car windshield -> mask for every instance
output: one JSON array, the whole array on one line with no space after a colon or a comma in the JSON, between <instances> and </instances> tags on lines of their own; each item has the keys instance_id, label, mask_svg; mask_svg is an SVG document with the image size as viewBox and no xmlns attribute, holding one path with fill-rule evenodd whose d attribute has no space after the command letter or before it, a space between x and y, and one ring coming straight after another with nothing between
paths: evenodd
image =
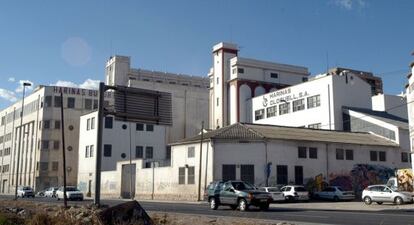
<instances>
[{"instance_id":1,"label":"car windshield","mask_svg":"<svg viewBox=\"0 0 414 225\"><path fill-rule=\"evenodd\" d=\"M251 190L255 189L255 187L247 183L243 182L233 182L231 183L234 188L234 189L239 190Z\"/></svg>"},{"instance_id":2,"label":"car windshield","mask_svg":"<svg viewBox=\"0 0 414 225\"><path fill-rule=\"evenodd\" d=\"M21 189L26 190L31 190L31 187L24 187Z\"/></svg>"},{"instance_id":3,"label":"car windshield","mask_svg":"<svg viewBox=\"0 0 414 225\"><path fill-rule=\"evenodd\" d=\"M280 188L276 187L271 187L273 188L268 188L268 192L279 192L280 190Z\"/></svg>"},{"instance_id":4,"label":"car windshield","mask_svg":"<svg viewBox=\"0 0 414 225\"><path fill-rule=\"evenodd\" d=\"M68 187L67 186L66 191L77 191L79 190L75 187Z\"/></svg>"},{"instance_id":5,"label":"car windshield","mask_svg":"<svg viewBox=\"0 0 414 225\"><path fill-rule=\"evenodd\" d=\"M295 191L304 192L306 192L306 189L303 187L295 187Z\"/></svg>"}]
</instances>

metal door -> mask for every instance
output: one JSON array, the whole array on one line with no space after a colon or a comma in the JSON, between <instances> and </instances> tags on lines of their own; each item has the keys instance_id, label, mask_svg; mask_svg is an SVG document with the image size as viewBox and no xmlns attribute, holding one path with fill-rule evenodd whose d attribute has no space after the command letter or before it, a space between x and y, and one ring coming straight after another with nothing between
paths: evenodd
<instances>
[{"instance_id":1,"label":"metal door","mask_svg":"<svg viewBox=\"0 0 414 225\"><path fill-rule=\"evenodd\" d=\"M121 197L124 198L131 198L135 197L136 176L136 164L124 164L126 165L122 165L121 184Z\"/></svg>"}]
</instances>

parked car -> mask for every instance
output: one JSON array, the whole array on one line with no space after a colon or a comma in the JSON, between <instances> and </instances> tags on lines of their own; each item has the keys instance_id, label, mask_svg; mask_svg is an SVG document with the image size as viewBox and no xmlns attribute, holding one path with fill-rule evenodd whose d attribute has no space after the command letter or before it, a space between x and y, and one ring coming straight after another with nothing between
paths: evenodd
<instances>
[{"instance_id":1,"label":"parked car","mask_svg":"<svg viewBox=\"0 0 414 225\"><path fill-rule=\"evenodd\" d=\"M45 192L45 197L50 197L55 198L56 196L56 192L58 189L58 187L52 187L48 188Z\"/></svg>"},{"instance_id":2,"label":"parked car","mask_svg":"<svg viewBox=\"0 0 414 225\"><path fill-rule=\"evenodd\" d=\"M343 200L351 200L355 199L355 195L353 191L346 191L342 188L338 186L328 186L321 191L319 192L315 192L314 195L316 198L327 199L336 201Z\"/></svg>"},{"instance_id":3,"label":"parked car","mask_svg":"<svg viewBox=\"0 0 414 225\"><path fill-rule=\"evenodd\" d=\"M20 197L24 198L25 197L33 197L34 199L35 195L34 192L32 188L28 186L19 186L17 192L17 196Z\"/></svg>"},{"instance_id":4,"label":"parked car","mask_svg":"<svg viewBox=\"0 0 414 225\"><path fill-rule=\"evenodd\" d=\"M413 201L413 197L411 193L409 192L399 191L395 189L387 187L386 185L371 185L364 189L362 193L362 198L365 203L365 204L369 205L373 202L375 202L380 205L384 202L392 202L398 205L405 203L412 203Z\"/></svg>"},{"instance_id":5,"label":"parked car","mask_svg":"<svg viewBox=\"0 0 414 225\"><path fill-rule=\"evenodd\" d=\"M275 187L261 187L257 189L264 192L266 192L270 193L272 198L272 202L286 201L282 191L281 190L281 186L277 186Z\"/></svg>"},{"instance_id":6,"label":"parked car","mask_svg":"<svg viewBox=\"0 0 414 225\"><path fill-rule=\"evenodd\" d=\"M261 210L267 210L272 200L271 196L269 193L257 190L254 186L248 183L241 181L228 181L220 185L216 185L214 190L210 192L215 194L210 195L208 200L210 204L211 209L215 210L221 205L228 205L234 210L238 208L242 211L248 210L249 207L253 205L253 206L260 207Z\"/></svg>"},{"instance_id":7,"label":"parked car","mask_svg":"<svg viewBox=\"0 0 414 225\"><path fill-rule=\"evenodd\" d=\"M66 189L66 196L68 200L81 200L81 202L84 198L83 193L80 191L74 186L67 186ZM64 188L62 185L56 192L56 196L57 200L63 199L64 197Z\"/></svg>"},{"instance_id":8,"label":"parked car","mask_svg":"<svg viewBox=\"0 0 414 225\"><path fill-rule=\"evenodd\" d=\"M289 185L282 187L281 190L285 198L285 200L290 202L297 201L309 201L309 192L303 187L305 186L295 185Z\"/></svg>"}]
</instances>

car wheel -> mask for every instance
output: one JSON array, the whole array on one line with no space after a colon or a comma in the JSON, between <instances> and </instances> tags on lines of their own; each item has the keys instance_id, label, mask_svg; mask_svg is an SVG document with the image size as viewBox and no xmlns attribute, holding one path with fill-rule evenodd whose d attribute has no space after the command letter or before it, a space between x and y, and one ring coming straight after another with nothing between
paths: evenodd
<instances>
[{"instance_id":1,"label":"car wheel","mask_svg":"<svg viewBox=\"0 0 414 225\"><path fill-rule=\"evenodd\" d=\"M248 205L245 199L240 199L238 203L238 207L240 211L244 211L248 210Z\"/></svg>"},{"instance_id":2,"label":"car wheel","mask_svg":"<svg viewBox=\"0 0 414 225\"><path fill-rule=\"evenodd\" d=\"M382 202L376 202L376 204L381 205L384 203Z\"/></svg>"},{"instance_id":3,"label":"car wheel","mask_svg":"<svg viewBox=\"0 0 414 225\"><path fill-rule=\"evenodd\" d=\"M394 201L396 203L394 204L400 205L404 203L403 199L400 197L396 197Z\"/></svg>"},{"instance_id":4,"label":"car wheel","mask_svg":"<svg viewBox=\"0 0 414 225\"><path fill-rule=\"evenodd\" d=\"M286 198L285 198L287 202L293 202L293 197L291 196L286 196Z\"/></svg>"},{"instance_id":5,"label":"car wheel","mask_svg":"<svg viewBox=\"0 0 414 225\"><path fill-rule=\"evenodd\" d=\"M334 196L333 199L336 203L337 200L338 202L339 200L338 196Z\"/></svg>"},{"instance_id":6,"label":"car wheel","mask_svg":"<svg viewBox=\"0 0 414 225\"><path fill-rule=\"evenodd\" d=\"M211 198L210 201L210 209L215 210L218 208L218 205L215 199L216 198Z\"/></svg>"},{"instance_id":7,"label":"car wheel","mask_svg":"<svg viewBox=\"0 0 414 225\"><path fill-rule=\"evenodd\" d=\"M366 196L365 198L364 196L364 202L366 205L370 205L372 203L372 199L370 197Z\"/></svg>"},{"instance_id":8,"label":"car wheel","mask_svg":"<svg viewBox=\"0 0 414 225\"><path fill-rule=\"evenodd\" d=\"M267 211L269 208L269 203L265 203L265 204L260 205L260 209L263 211Z\"/></svg>"},{"instance_id":9,"label":"car wheel","mask_svg":"<svg viewBox=\"0 0 414 225\"><path fill-rule=\"evenodd\" d=\"M230 207L232 210L236 210L237 209L237 205L232 205Z\"/></svg>"}]
</instances>

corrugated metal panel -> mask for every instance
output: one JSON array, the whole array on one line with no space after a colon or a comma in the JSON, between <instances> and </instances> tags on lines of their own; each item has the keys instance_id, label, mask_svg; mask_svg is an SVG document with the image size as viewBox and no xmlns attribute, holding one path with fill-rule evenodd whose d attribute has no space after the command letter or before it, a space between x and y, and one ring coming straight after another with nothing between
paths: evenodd
<instances>
[{"instance_id":1,"label":"corrugated metal panel","mask_svg":"<svg viewBox=\"0 0 414 225\"><path fill-rule=\"evenodd\" d=\"M154 124L167 125L172 125L172 111L171 94L166 92L162 92L143 89L117 86L114 93L114 113L117 120L148 123Z\"/></svg>"}]
</instances>

